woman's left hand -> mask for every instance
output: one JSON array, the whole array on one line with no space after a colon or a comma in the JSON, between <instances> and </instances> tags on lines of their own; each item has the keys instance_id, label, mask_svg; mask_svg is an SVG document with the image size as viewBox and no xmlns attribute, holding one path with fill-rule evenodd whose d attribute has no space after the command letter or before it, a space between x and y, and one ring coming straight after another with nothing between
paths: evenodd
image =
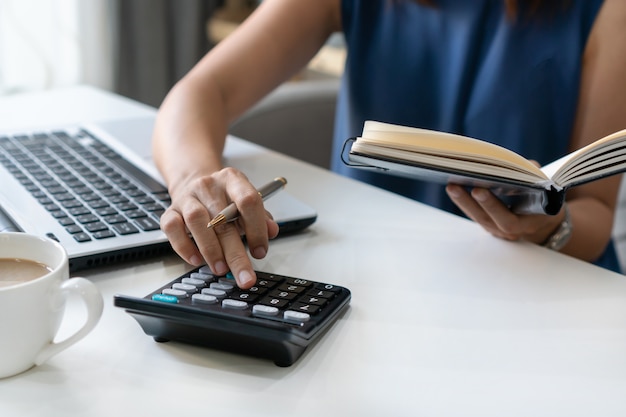
<instances>
[{"instance_id":1,"label":"woman's left hand","mask_svg":"<svg viewBox=\"0 0 626 417\"><path fill-rule=\"evenodd\" d=\"M469 218L473 220L494 236L511 241L524 240L540 244L546 241L563 220L565 215L564 210L554 216L538 214L526 215L515 214L487 189L483 188L474 188L469 192L462 186L450 184L446 187L446 192L452 200Z\"/></svg>"}]
</instances>

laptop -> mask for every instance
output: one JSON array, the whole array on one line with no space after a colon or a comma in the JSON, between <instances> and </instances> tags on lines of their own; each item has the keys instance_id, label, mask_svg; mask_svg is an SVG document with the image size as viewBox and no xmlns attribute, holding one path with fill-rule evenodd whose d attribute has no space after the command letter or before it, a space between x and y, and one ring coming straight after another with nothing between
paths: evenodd
<instances>
[{"instance_id":1,"label":"laptop","mask_svg":"<svg viewBox=\"0 0 626 417\"><path fill-rule=\"evenodd\" d=\"M71 271L167 254L172 251L166 237L159 227L159 218L170 203L170 197L152 161L151 154L151 140L154 117L145 117L140 119L118 120L58 128L0 132L0 231L20 231L49 237L60 242L68 252ZM305 229L316 221L316 210L287 192L282 191L264 202L280 227L280 236ZM252 179L253 183L260 185L269 179Z\"/></svg>"}]
</instances>

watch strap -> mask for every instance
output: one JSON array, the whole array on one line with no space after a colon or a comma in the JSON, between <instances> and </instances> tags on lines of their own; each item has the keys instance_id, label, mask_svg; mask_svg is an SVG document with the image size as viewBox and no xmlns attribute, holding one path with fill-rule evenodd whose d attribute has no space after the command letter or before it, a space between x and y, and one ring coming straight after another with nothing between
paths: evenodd
<instances>
[{"instance_id":1,"label":"watch strap","mask_svg":"<svg viewBox=\"0 0 626 417\"><path fill-rule=\"evenodd\" d=\"M567 205L564 206L565 216L564 218L555 231L549 236L543 244L543 246L553 250L557 251L564 247L569 240L573 231L573 227L568 207Z\"/></svg>"}]
</instances>

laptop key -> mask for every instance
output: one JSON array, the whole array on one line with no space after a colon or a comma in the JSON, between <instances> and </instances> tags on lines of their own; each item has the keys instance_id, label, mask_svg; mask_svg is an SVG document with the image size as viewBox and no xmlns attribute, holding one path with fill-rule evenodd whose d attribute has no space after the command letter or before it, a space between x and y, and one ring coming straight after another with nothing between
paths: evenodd
<instances>
[{"instance_id":1,"label":"laptop key","mask_svg":"<svg viewBox=\"0 0 626 417\"><path fill-rule=\"evenodd\" d=\"M72 218L68 217L62 217L58 219L59 223L63 226L68 226L73 225L75 224Z\"/></svg>"},{"instance_id":2,"label":"laptop key","mask_svg":"<svg viewBox=\"0 0 626 417\"><path fill-rule=\"evenodd\" d=\"M131 203L127 202L123 203L121 203L117 206L120 210L124 211L135 210L139 208L135 205Z\"/></svg>"},{"instance_id":3,"label":"laptop key","mask_svg":"<svg viewBox=\"0 0 626 417\"><path fill-rule=\"evenodd\" d=\"M110 206L106 206L108 207L103 207L96 210L94 211L100 216L110 216L118 214L117 210Z\"/></svg>"},{"instance_id":4,"label":"laptop key","mask_svg":"<svg viewBox=\"0 0 626 417\"><path fill-rule=\"evenodd\" d=\"M75 199L70 199L72 200L61 200L62 206L67 209L70 209L79 207L83 207L81 202Z\"/></svg>"},{"instance_id":5,"label":"laptop key","mask_svg":"<svg viewBox=\"0 0 626 417\"><path fill-rule=\"evenodd\" d=\"M158 223L154 220L152 218L146 217L142 217L144 218L135 219L135 224L137 224L142 230L146 231L157 230L160 228L159 223Z\"/></svg>"},{"instance_id":6,"label":"laptop key","mask_svg":"<svg viewBox=\"0 0 626 417\"><path fill-rule=\"evenodd\" d=\"M62 210L54 210L56 211L51 211L50 213L55 219L59 219L66 218L67 216L67 214Z\"/></svg>"},{"instance_id":7,"label":"laptop key","mask_svg":"<svg viewBox=\"0 0 626 417\"><path fill-rule=\"evenodd\" d=\"M67 228L66 226L66 231L71 234L74 234L83 232L82 228L79 226L75 224L71 225L70 224Z\"/></svg>"},{"instance_id":8,"label":"laptop key","mask_svg":"<svg viewBox=\"0 0 626 417\"><path fill-rule=\"evenodd\" d=\"M115 231L116 232L121 235L126 235L130 234L139 233L139 231L136 227L131 224L127 222L125 223L116 224L112 225L112 227Z\"/></svg>"},{"instance_id":9,"label":"laptop key","mask_svg":"<svg viewBox=\"0 0 626 417\"><path fill-rule=\"evenodd\" d=\"M132 219L133 219L145 217L148 215L143 211L138 209L137 210L133 210L127 211L125 213L126 216Z\"/></svg>"},{"instance_id":10,"label":"laptop key","mask_svg":"<svg viewBox=\"0 0 626 417\"><path fill-rule=\"evenodd\" d=\"M150 212L154 212L156 211L163 210L163 206L159 205L161 204L153 203L149 203L151 204L146 204L142 206L144 209Z\"/></svg>"},{"instance_id":11,"label":"laptop key","mask_svg":"<svg viewBox=\"0 0 626 417\"><path fill-rule=\"evenodd\" d=\"M64 202L71 201L77 201L71 193L67 192L55 195L55 197L58 201Z\"/></svg>"},{"instance_id":12,"label":"laptop key","mask_svg":"<svg viewBox=\"0 0 626 417\"><path fill-rule=\"evenodd\" d=\"M92 214L87 214L79 216L75 219L80 223L83 224L95 222L99 221L99 218L96 216Z\"/></svg>"},{"instance_id":13,"label":"laptop key","mask_svg":"<svg viewBox=\"0 0 626 417\"><path fill-rule=\"evenodd\" d=\"M92 235L94 238L99 240L102 239L113 237L115 236L115 233L108 229L107 230L99 231L92 234Z\"/></svg>"},{"instance_id":14,"label":"laptop key","mask_svg":"<svg viewBox=\"0 0 626 417\"><path fill-rule=\"evenodd\" d=\"M104 223L97 221L99 222L89 223L85 225L85 229L90 232L99 232L104 230L108 230L108 228Z\"/></svg>"},{"instance_id":15,"label":"laptop key","mask_svg":"<svg viewBox=\"0 0 626 417\"><path fill-rule=\"evenodd\" d=\"M84 215L90 213L89 209L83 206L79 207L77 207L75 208L69 209L69 213L73 216L79 216Z\"/></svg>"},{"instance_id":16,"label":"laptop key","mask_svg":"<svg viewBox=\"0 0 626 417\"><path fill-rule=\"evenodd\" d=\"M127 218L121 215L117 214L116 215L106 216L103 218L107 223L112 224L122 223L127 222Z\"/></svg>"},{"instance_id":17,"label":"laptop key","mask_svg":"<svg viewBox=\"0 0 626 417\"><path fill-rule=\"evenodd\" d=\"M83 232L75 234L74 233L73 238L78 242L85 242L90 241L92 240L90 236L87 234Z\"/></svg>"},{"instance_id":18,"label":"laptop key","mask_svg":"<svg viewBox=\"0 0 626 417\"><path fill-rule=\"evenodd\" d=\"M105 200L101 199L96 199L89 201L88 205L93 209L108 207L109 205Z\"/></svg>"},{"instance_id":19,"label":"laptop key","mask_svg":"<svg viewBox=\"0 0 626 417\"><path fill-rule=\"evenodd\" d=\"M57 211L61 208L54 203L47 203L49 204L45 204L44 207L46 210L50 212Z\"/></svg>"}]
</instances>

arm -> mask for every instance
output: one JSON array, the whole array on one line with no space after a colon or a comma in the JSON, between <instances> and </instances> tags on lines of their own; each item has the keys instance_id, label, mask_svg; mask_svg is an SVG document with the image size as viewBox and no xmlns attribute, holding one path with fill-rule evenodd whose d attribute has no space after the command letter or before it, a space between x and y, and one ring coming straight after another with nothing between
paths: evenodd
<instances>
[{"instance_id":1,"label":"arm","mask_svg":"<svg viewBox=\"0 0 626 417\"><path fill-rule=\"evenodd\" d=\"M596 19L584 53L579 100L576 119L570 144L572 151L626 126L622 110L626 107L626 90L622 87L626 76L626 50L623 46L626 42L626 2L619 0L606 0ZM573 227L573 234L561 252L592 262L599 257L610 240L617 197L621 176L615 176L604 180L577 187L568 192L568 203ZM469 196L461 187L449 186L448 193L458 206L493 235L510 240L522 239L542 244L564 219L564 210L556 216L516 216L508 210L493 196L484 189L475 189Z\"/></svg>"},{"instance_id":2,"label":"arm","mask_svg":"<svg viewBox=\"0 0 626 417\"><path fill-rule=\"evenodd\" d=\"M262 97L306 64L333 31L339 30L339 0L298 1L284 0L266 0L258 9L238 30L211 50L168 94L158 113L153 140L155 161L167 183L172 199L172 205L161 217L161 226L177 253L185 260L195 266L206 262L217 274L232 271L241 287L251 287L255 281L254 272L240 237L241 232L245 233L252 257L263 258L268 250L268 239L277 235L278 227L265 213L262 202L255 189L240 171L222 166L221 157L229 124ZM206 226L209 220L230 202L234 202L241 213L236 225L231 223L208 230Z\"/></svg>"},{"instance_id":3,"label":"arm","mask_svg":"<svg viewBox=\"0 0 626 417\"><path fill-rule=\"evenodd\" d=\"M626 105L626 91L623 86L626 74L626 2L617 0L606 0L595 24L586 48L583 65L579 106L572 141L572 149L577 149L599 138L625 127L624 112ZM570 206L574 231L572 238L563 251L571 255L585 259L596 259L610 240L621 176L617 176L572 189L570 195Z\"/></svg>"}]
</instances>

